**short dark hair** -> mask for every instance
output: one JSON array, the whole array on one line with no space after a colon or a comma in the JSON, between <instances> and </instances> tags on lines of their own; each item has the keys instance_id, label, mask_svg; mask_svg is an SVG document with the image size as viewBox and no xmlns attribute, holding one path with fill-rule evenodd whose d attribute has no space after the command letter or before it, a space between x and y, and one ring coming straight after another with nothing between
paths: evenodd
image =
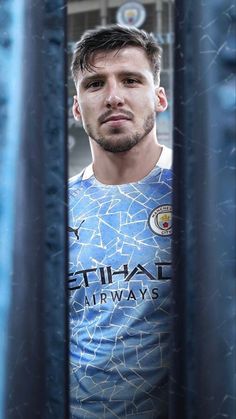
<instances>
[{"instance_id":1,"label":"short dark hair","mask_svg":"<svg viewBox=\"0 0 236 419\"><path fill-rule=\"evenodd\" d=\"M76 44L74 50L71 68L72 74L75 84L76 84L79 71L90 70L92 69L91 59L96 52L104 51L107 52L114 50L119 50L128 46L132 46L142 48L145 52L150 63L153 74L154 80L157 84L159 82L161 63L161 57L162 49L157 43L153 35L134 27L123 26L113 24L115 25L101 26L95 29L87 30L82 37Z\"/></svg>"}]
</instances>

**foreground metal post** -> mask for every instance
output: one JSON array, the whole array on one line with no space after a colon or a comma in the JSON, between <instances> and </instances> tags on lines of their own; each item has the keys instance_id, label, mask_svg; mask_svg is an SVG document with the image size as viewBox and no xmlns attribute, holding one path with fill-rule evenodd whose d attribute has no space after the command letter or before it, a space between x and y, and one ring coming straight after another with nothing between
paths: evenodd
<instances>
[{"instance_id":1,"label":"foreground metal post","mask_svg":"<svg viewBox=\"0 0 236 419\"><path fill-rule=\"evenodd\" d=\"M170 419L193 419L228 418L232 419L236 417L236 282L236 254L235 250L236 234L236 186L235 107L234 103L236 58L235 53L235 40L236 14L235 7L230 0L223 1L193 2L189 0L176 0L175 87L174 94L175 98L174 169L175 174L174 187L174 332L170 415Z\"/></svg>"},{"instance_id":2,"label":"foreground metal post","mask_svg":"<svg viewBox=\"0 0 236 419\"><path fill-rule=\"evenodd\" d=\"M65 283L67 267L65 222L66 224L66 122L65 65L65 7L64 0L45 0L40 2L28 1L1 1L11 24L6 30L9 35L9 48L16 42L14 14L16 9L21 9L21 18L23 22L21 29L22 47L20 60L16 53L2 75L9 84L13 83L14 89L9 89L5 98L7 105L13 103L20 96L21 106L14 107L14 115L9 111L9 127L13 123L15 116L19 122L14 134L18 140L9 145L10 151L15 157L13 170L3 166L4 176L14 184L16 188L11 188L7 197L15 208L7 232L7 238L12 244L12 259L7 265L4 280L9 289L9 321L6 363L7 372L4 379L4 412L1 418L12 419L18 418L63 419L68 418L68 374L67 339L68 335L67 312L67 299ZM11 138L7 133L5 147ZM8 248L8 241L4 244Z\"/></svg>"},{"instance_id":3,"label":"foreground metal post","mask_svg":"<svg viewBox=\"0 0 236 419\"><path fill-rule=\"evenodd\" d=\"M17 89L18 84L15 75L15 66L18 70L18 75L21 79L22 73L22 50L23 38L22 34L23 26L23 2L21 6L15 2L0 1L0 229L1 233L0 244L0 418L3 418L6 402L6 377L7 341L11 295L12 269L13 259L14 237L13 233L15 225L15 202L14 198L16 187L16 164L20 142L20 119L19 115L21 106L21 88Z\"/></svg>"}]
</instances>

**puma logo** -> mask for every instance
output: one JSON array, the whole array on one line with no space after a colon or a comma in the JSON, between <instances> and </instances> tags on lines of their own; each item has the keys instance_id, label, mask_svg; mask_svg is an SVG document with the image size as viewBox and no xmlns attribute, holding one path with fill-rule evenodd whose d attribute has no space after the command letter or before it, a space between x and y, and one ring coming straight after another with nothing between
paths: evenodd
<instances>
[{"instance_id":1,"label":"puma logo","mask_svg":"<svg viewBox=\"0 0 236 419\"><path fill-rule=\"evenodd\" d=\"M74 233L78 241L79 239L79 232L78 234L79 229L84 222L86 220L82 220L78 227L77 228L73 228L69 226L67 227L67 231L72 232Z\"/></svg>"}]
</instances>

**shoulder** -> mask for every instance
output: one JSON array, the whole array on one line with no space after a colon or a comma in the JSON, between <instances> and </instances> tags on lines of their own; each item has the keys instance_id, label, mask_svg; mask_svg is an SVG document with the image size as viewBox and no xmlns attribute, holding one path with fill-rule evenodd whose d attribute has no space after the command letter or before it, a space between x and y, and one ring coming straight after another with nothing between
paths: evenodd
<instances>
[{"instance_id":1,"label":"shoulder","mask_svg":"<svg viewBox=\"0 0 236 419\"><path fill-rule=\"evenodd\" d=\"M78 189L81 185L82 180L83 178L83 174L84 170L82 171L78 174L70 178L68 183L68 187L69 193L76 189Z\"/></svg>"},{"instance_id":2,"label":"shoulder","mask_svg":"<svg viewBox=\"0 0 236 419\"><path fill-rule=\"evenodd\" d=\"M159 178L158 178L160 183L168 184L170 187L172 183L173 174L172 167L173 154L172 149L169 148L165 146L162 146L162 152L160 157L157 163L156 168L159 169Z\"/></svg>"},{"instance_id":3,"label":"shoulder","mask_svg":"<svg viewBox=\"0 0 236 419\"><path fill-rule=\"evenodd\" d=\"M78 196L80 196L83 189L83 180L84 168L80 173L70 178L68 184L68 195L69 201L73 200L73 198L78 198Z\"/></svg>"},{"instance_id":4,"label":"shoulder","mask_svg":"<svg viewBox=\"0 0 236 419\"><path fill-rule=\"evenodd\" d=\"M78 174L70 178L69 181L68 185L69 189L74 188L72 187L77 187L81 182L90 178L93 174L92 164L91 164L85 168Z\"/></svg>"},{"instance_id":5,"label":"shoulder","mask_svg":"<svg viewBox=\"0 0 236 419\"><path fill-rule=\"evenodd\" d=\"M78 199L80 197L84 194L87 189L91 187L92 183L93 172L92 168L92 164L90 164L90 165L83 169L81 172L74 176L69 179L68 186L68 197L70 202L72 202L74 198Z\"/></svg>"},{"instance_id":6,"label":"shoulder","mask_svg":"<svg viewBox=\"0 0 236 419\"><path fill-rule=\"evenodd\" d=\"M157 163L157 166L162 169L164 169L171 170L172 168L173 154L172 149L167 147L164 145L162 145L162 151L159 159Z\"/></svg>"}]
</instances>

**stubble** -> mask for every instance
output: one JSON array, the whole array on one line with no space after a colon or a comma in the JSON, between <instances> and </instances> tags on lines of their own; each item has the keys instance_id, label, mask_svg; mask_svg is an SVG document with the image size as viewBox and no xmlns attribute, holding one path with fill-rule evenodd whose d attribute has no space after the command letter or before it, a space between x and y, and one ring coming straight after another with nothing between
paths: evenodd
<instances>
[{"instance_id":1,"label":"stubble","mask_svg":"<svg viewBox=\"0 0 236 419\"><path fill-rule=\"evenodd\" d=\"M155 112L151 112L147 117L144 122L142 129L133 133L134 134L128 135L122 134L120 127L112 127L110 133L105 137L96 137L91 126L87 124L86 131L88 136L106 151L114 153L125 152L131 150L135 146L141 142L151 132L154 127L155 123Z\"/></svg>"}]
</instances>

